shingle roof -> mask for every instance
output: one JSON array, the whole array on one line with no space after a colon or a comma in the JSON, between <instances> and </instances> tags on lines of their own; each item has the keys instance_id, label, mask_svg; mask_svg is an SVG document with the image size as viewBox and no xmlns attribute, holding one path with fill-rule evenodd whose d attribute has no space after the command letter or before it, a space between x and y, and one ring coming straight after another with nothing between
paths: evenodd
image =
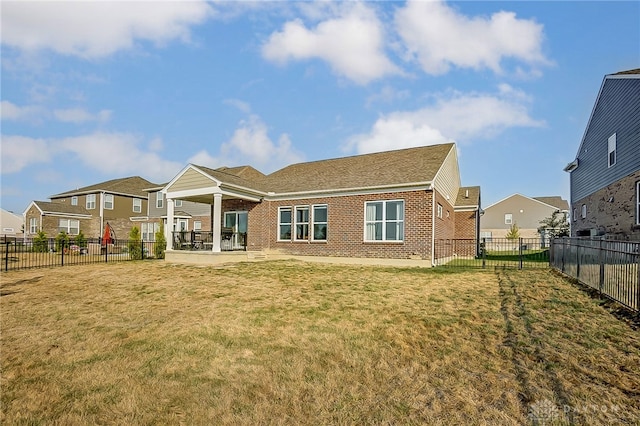
<instances>
[{"instance_id":1,"label":"shingle roof","mask_svg":"<svg viewBox=\"0 0 640 426\"><path fill-rule=\"evenodd\" d=\"M32 202L44 213L52 213L67 214L80 215L91 216L91 213L82 206L76 206L65 203L58 202L36 201Z\"/></svg>"},{"instance_id":2,"label":"shingle roof","mask_svg":"<svg viewBox=\"0 0 640 426\"><path fill-rule=\"evenodd\" d=\"M634 69L625 71L621 71L617 73L614 74L616 75L621 75L636 74L640 74L640 68L636 68L638 69Z\"/></svg>"},{"instance_id":3,"label":"shingle roof","mask_svg":"<svg viewBox=\"0 0 640 426\"><path fill-rule=\"evenodd\" d=\"M263 174L249 166L236 167L232 168L226 167L222 167L217 169L213 169L202 166L194 165L194 166L210 176L224 183L265 192L267 191L264 185L264 181L260 181L265 177ZM247 168L253 169L251 171L245 169Z\"/></svg>"},{"instance_id":4,"label":"shingle roof","mask_svg":"<svg viewBox=\"0 0 640 426\"><path fill-rule=\"evenodd\" d=\"M443 144L368 154L310 162L294 164L286 167L266 176L264 187L271 191L278 193L285 193L328 190L339 190L431 182L442 165L448 154L455 145L452 143Z\"/></svg>"},{"instance_id":5,"label":"shingle roof","mask_svg":"<svg viewBox=\"0 0 640 426\"><path fill-rule=\"evenodd\" d=\"M457 197L455 202L455 206L480 206L480 186L472 186L470 187L462 187L459 189Z\"/></svg>"},{"instance_id":6,"label":"shingle roof","mask_svg":"<svg viewBox=\"0 0 640 426\"><path fill-rule=\"evenodd\" d=\"M563 199L559 196L548 196L546 197L531 197L534 199L557 208L561 210L567 210L569 209L569 205L567 201Z\"/></svg>"},{"instance_id":7,"label":"shingle roof","mask_svg":"<svg viewBox=\"0 0 640 426\"><path fill-rule=\"evenodd\" d=\"M141 177L137 176L115 179L84 187L54 195L50 197L51 199L64 197L74 195L84 194L104 191L110 193L135 196L138 197L147 197L147 192L143 189L157 186L156 184L152 183Z\"/></svg>"}]
</instances>

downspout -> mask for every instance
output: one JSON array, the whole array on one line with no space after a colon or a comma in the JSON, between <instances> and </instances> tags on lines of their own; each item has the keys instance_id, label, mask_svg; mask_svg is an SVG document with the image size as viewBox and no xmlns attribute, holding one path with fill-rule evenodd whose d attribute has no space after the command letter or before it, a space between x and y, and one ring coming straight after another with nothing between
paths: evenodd
<instances>
[{"instance_id":1,"label":"downspout","mask_svg":"<svg viewBox=\"0 0 640 426\"><path fill-rule=\"evenodd\" d=\"M434 214L436 210L435 201L435 186L431 184L432 204L432 210L431 214L432 222L431 248L431 259L432 267L436 266L435 265L435 216Z\"/></svg>"}]
</instances>

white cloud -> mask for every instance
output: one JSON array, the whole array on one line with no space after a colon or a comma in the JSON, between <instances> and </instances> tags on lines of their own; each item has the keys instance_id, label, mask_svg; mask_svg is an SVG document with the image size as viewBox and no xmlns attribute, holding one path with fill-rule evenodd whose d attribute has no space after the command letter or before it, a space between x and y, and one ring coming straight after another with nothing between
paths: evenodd
<instances>
[{"instance_id":1,"label":"white cloud","mask_svg":"<svg viewBox=\"0 0 640 426\"><path fill-rule=\"evenodd\" d=\"M432 105L413 111L394 112L379 118L368 133L352 136L345 146L345 150L363 153L443 143L450 141L466 142L493 137L509 128L516 127L540 127L546 123L531 118L528 110L529 96L507 85L500 85L498 94L466 93L454 92L438 96Z\"/></svg>"},{"instance_id":2,"label":"white cloud","mask_svg":"<svg viewBox=\"0 0 640 426\"><path fill-rule=\"evenodd\" d=\"M79 56L85 58L98 58L110 55L119 50L132 48L137 40L144 40L159 44L175 39L188 41L190 36L190 26L201 23L213 14L213 10L207 2L198 0L189 1L146 1L124 2L99 1L50 2L12 1L2 3L2 43L26 51L33 51L41 49L50 49L61 54Z\"/></svg>"},{"instance_id":3,"label":"white cloud","mask_svg":"<svg viewBox=\"0 0 640 426\"><path fill-rule=\"evenodd\" d=\"M0 115L2 120L15 121L30 121L37 120L43 114L43 110L41 107L32 105L24 106L19 106L7 101L0 101Z\"/></svg>"},{"instance_id":4,"label":"white cloud","mask_svg":"<svg viewBox=\"0 0 640 426\"><path fill-rule=\"evenodd\" d=\"M1 173L6 174L15 173L30 165L49 162L51 158L50 148L45 140L19 136L1 135L1 162L2 168Z\"/></svg>"},{"instance_id":5,"label":"white cloud","mask_svg":"<svg viewBox=\"0 0 640 426\"><path fill-rule=\"evenodd\" d=\"M93 114L81 108L72 108L70 109L57 109L53 111L53 115L58 121L77 124L90 121L95 121L103 123L108 121L111 116L111 110L102 110L95 114Z\"/></svg>"},{"instance_id":6,"label":"white cloud","mask_svg":"<svg viewBox=\"0 0 640 426\"><path fill-rule=\"evenodd\" d=\"M236 108L242 112L249 114L251 111L251 107L249 103L236 99L227 99L222 102L225 104Z\"/></svg>"},{"instance_id":7,"label":"white cloud","mask_svg":"<svg viewBox=\"0 0 640 426\"><path fill-rule=\"evenodd\" d=\"M518 19L513 12L500 11L488 17L468 17L461 14L441 1L409 1L405 7L398 9L395 16L396 29L405 44L409 58L417 60L426 73L435 75L447 73L451 66L477 69L488 68L497 73L502 72L501 63L505 58L512 58L533 66L549 63L541 50L543 39L543 26L532 20ZM516 73L523 74L520 67ZM535 75L536 71L529 74Z\"/></svg>"},{"instance_id":8,"label":"white cloud","mask_svg":"<svg viewBox=\"0 0 640 426\"><path fill-rule=\"evenodd\" d=\"M189 163L210 167L250 165L265 173L268 173L286 165L303 161L303 156L294 148L288 135L283 133L275 143L269 136L266 124L257 115L252 115L246 120L241 121L231 138L221 146L219 156L214 156L205 150L200 151L189 159Z\"/></svg>"},{"instance_id":9,"label":"white cloud","mask_svg":"<svg viewBox=\"0 0 640 426\"><path fill-rule=\"evenodd\" d=\"M263 46L262 54L268 60L283 64L290 60L304 60L318 58L328 62L335 73L345 77L359 84L364 84L387 75L400 73L399 69L386 57L383 47L384 37L382 24L372 9L361 3L346 3L341 6L337 17L320 22L314 29L308 29L302 21L298 19L286 23L281 31L273 33Z\"/></svg>"}]
</instances>

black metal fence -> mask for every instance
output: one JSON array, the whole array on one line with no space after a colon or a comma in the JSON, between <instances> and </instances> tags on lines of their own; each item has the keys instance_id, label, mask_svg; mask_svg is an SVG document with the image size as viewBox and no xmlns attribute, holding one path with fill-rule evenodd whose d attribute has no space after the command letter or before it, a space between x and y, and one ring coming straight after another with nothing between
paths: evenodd
<instances>
[{"instance_id":1,"label":"black metal fence","mask_svg":"<svg viewBox=\"0 0 640 426\"><path fill-rule=\"evenodd\" d=\"M172 234L172 246L173 250L204 251L211 251L213 247L213 233L202 231L174 231ZM247 233L242 233L234 232L229 230L223 229L221 233L220 247L222 251L246 251L247 243Z\"/></svg>"},{"instance_id":2,"label":"black metal fence","mask_svg":"<svg viewBox=\"0 0 640 426\"><path fill-rule=\"evenodd\" d=\"M54 238L44 239L5 239L0 246L1 269L5 271L22 269L86 264L121 261L164 258L164 252L166 248L166 243L145 242L132 240L113 240L106 244L100 239L88 239L80 244L73 242L58 240Z\"/></svg>"},{"instance_id":3,"label":"black metal fence","mask_svg":"<svg viewBox=\"0 0 640 426\"><path fill-rule=\"evenodd\" d=\"M551 245L550 264L555 269L598 291L603 295L635 311L640 313L640 242L613 241L609 240L573 238L562 238L553 240Z\"/></svg>"},{"instance_id":4,"label":"black metal fence","mask_svg":"<svg viewBox=\"0 0 640 426\"><path fill-rule=\"evenodd\" d=\"M515 268L549 268L549 244L538 238L519 238L515 239L499 238L483 238L481 239L441 239L435 241L434 254L436 266L482 268L504 267Z\"/></svg>"}]
</instances>

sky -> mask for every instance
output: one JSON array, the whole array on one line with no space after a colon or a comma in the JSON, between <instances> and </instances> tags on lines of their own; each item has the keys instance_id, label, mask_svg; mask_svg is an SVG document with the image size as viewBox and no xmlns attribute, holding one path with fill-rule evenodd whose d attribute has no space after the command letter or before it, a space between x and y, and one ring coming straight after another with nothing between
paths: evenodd
<instances>
[{"instance_id":1,"label":"sky","mask_svg":"<svg viewBox=\"0 0 640 426\"><path fill-rule=\"evenodd\" d=\"M316 2L306 1L212 2L172 1L1 2L1 178L0 207L21 214L32 200L48 201L49 196L116 178L140 176L154 183L168 182L189 163L210 167L250 165L266 174L293 163L455 141L457 145L461 178L463 186L481 186L482 208L518 192L529 197L558 195L569 200L569 175L562 170L574 158L605 75L640 67L640 2L556 1L509 2L491 1L382 1Z\"/></svg>"}]
</instances>

